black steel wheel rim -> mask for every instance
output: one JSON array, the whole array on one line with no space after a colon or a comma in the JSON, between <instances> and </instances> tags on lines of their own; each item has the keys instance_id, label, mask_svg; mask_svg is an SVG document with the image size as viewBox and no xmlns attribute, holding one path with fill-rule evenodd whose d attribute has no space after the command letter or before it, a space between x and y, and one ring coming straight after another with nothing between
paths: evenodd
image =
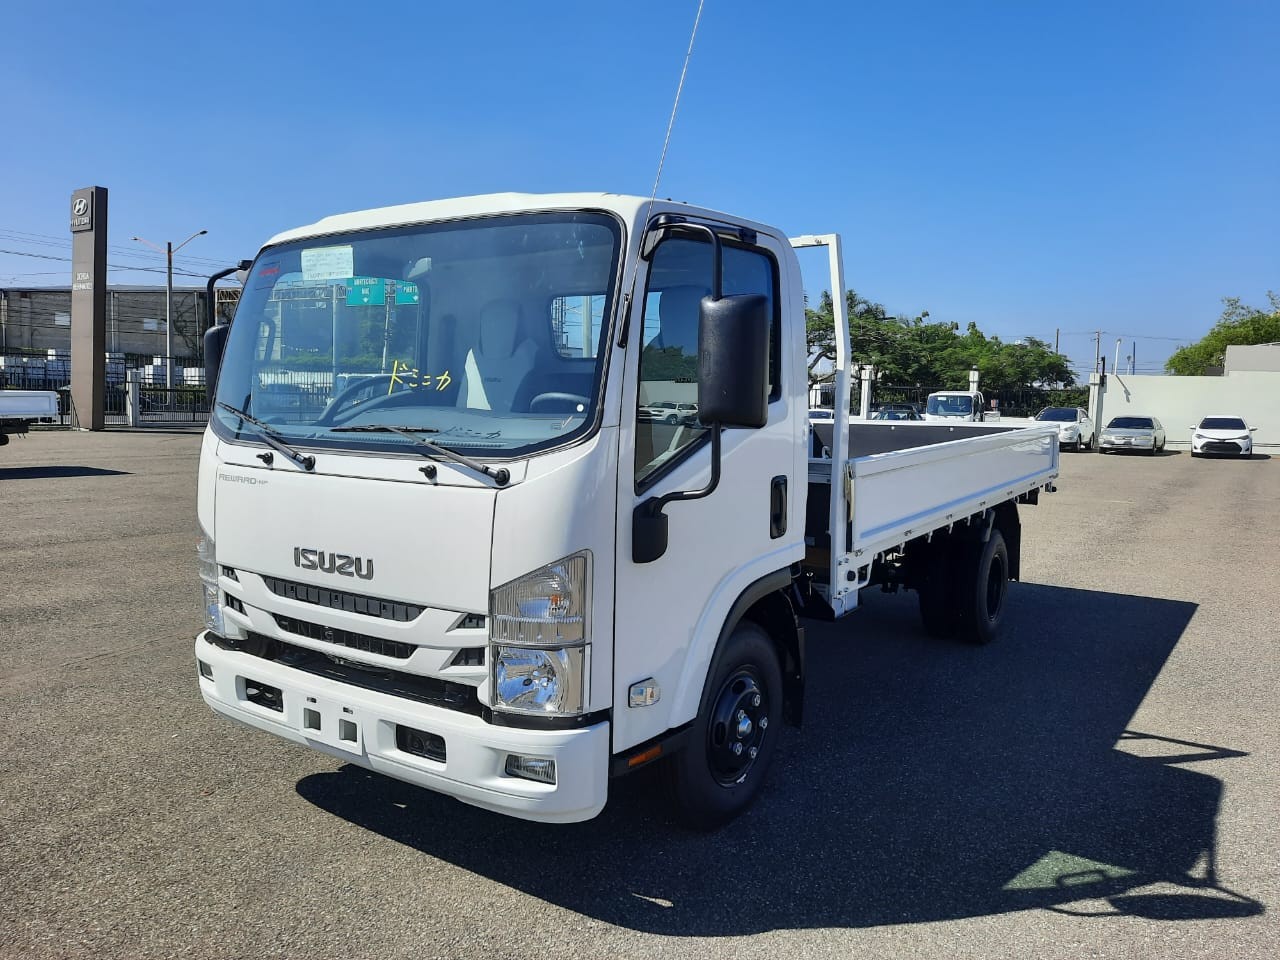
<instances>
[{"instance_id":1,"label":"black steel wheel rim","mask_svg":"<svg viewBox=\"0 0 1280 960\"><path fill-rule=\"evenodd\" d=\"M736 670L724 683L716 695L707 732L707 753L710 772L718 784L728 787L740 784L746 779L762 748L769 723L769 700L754 666L743 666Z\"/></svg>"}]
</instances>

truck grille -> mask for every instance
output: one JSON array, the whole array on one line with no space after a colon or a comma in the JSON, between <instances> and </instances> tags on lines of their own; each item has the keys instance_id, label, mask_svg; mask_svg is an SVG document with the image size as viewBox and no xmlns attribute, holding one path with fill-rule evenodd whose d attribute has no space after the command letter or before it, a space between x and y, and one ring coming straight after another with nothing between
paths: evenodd
<instances>
[{"instance_id":1,"label":"truck grille","mask_svg":"<svg viewBox=\"0 0 1280 960\"><path fill-rule=\"evenodd\" d=\"M317 641L338 645L352 649L396 659L408 659L416 649L414 645L398 641L388 640L357 633L339 628L325 626L277 614L272 615L281 630Z\"/></svg>"},{"instance_id":2,"label":"truck grille","mask_svg":"<svg viewBox=\"0 0 1280 960\"><path fill-rule=\"evenodd\" d=\"M207 635L211 642L223 648L236 651L342 683L447 709L474 716L483 716L485 711L479 700L477 689L467 684L367 665L355 666L335 660L327 655L251 632L245 640L235 640L211 634ZM277 689L255 682L254 686L262 699L255 701L273 710L281 692Z\"/></svg>"},{"instance_id":3,"label":"truck grille","mask_svg":"<svg viewBox=\"0 0 1280 960\"><path fill-rule=\"evenodd\" d=\"M262 580L271 592L281 597L328 608L401 622L407 622L417 619L424 610L423 606L386 600L348 592L329 589L263 575Z\"/></svg>"}]
</instances>

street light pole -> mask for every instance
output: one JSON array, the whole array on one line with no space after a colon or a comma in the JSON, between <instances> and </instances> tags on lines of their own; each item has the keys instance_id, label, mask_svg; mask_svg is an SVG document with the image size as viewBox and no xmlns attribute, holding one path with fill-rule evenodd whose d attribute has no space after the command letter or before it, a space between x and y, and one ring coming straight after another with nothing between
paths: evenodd
<instances>
[{"instance_id":1,"label":"street light pole","mask_svg":"<svg viewBox=\"0 0 1280 960\"><path fill-rule=\"evenodd\" d=\"M207 234L207 230L202 229L189 237L175 247L171 241L167 242L164 250L166 257L166 388L171 392L173 388L173 257L175 252L197 237ZM138 236L134 236L132 240L140 242L157 250L161 249L158 245Z\"/></svg>"}]
</instances>

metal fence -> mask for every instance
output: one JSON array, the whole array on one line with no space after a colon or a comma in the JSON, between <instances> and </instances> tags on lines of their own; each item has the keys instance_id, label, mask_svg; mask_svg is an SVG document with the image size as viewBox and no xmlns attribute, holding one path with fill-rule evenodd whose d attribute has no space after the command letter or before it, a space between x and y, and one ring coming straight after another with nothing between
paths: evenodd
<instances>
[{"instance_id":1,"label":"metal fence","mask_svg":"<svg viewBox=\"0 0 1280 960\"><path fill-rule=\"evenodd\" d=\"M138 410L135 422L142 424L152 423L197 424L208 422L209 406L206 389L202 386L183 386L170 389L163 386L144 386L140 384L137 388Z\"/></svg>"},{"instance_id":2,"label":"metal fence","mask_svg":"<svg viewBox=\"0 0 1280 960\"><path fill-rule=\"evenodd\" d=\"M195 366L190 358L174 358L173 388L166 387L165 358L108 353L106 361L106 383L104 387L105 423L110 426L143 425L150 423L200 424L208 420L208 408L203 368ZM65 426L73 423L70 358L68 352L51 350L46 355L0 353L0 389L53 391L59 394L59 420ZM135 409L131 409L130 392L135 391Z\"/></svg>"}]
</instances>

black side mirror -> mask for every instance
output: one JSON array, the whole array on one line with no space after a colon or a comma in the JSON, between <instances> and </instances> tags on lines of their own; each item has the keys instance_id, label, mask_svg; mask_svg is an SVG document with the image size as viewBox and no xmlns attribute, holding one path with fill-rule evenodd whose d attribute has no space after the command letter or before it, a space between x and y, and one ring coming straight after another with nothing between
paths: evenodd
<instances>
[{"instance_id":1,"label":"black side mirror","mask_svg":"<svg viewBox=\"0 0 1280 960\"><path fill-rule=\"evenodd\" d=\"M206 330L203 340L206 392L211 408L213 403L221 361L225 348L228 335L231 328L230 324L217 324Z\"/></svg>"},{"instance_id":2,"label":"black side mirror","mask_svg":"<svg viewBox=\"0 0 1280 960\"><path fill-rule=\"evenodd\" d=\"M770 321L766 296L752 294L703 299L700 305L698 383L699 418L703 423L729 427L760 428L767 423Z\"/></svg>"}]
</instances>

